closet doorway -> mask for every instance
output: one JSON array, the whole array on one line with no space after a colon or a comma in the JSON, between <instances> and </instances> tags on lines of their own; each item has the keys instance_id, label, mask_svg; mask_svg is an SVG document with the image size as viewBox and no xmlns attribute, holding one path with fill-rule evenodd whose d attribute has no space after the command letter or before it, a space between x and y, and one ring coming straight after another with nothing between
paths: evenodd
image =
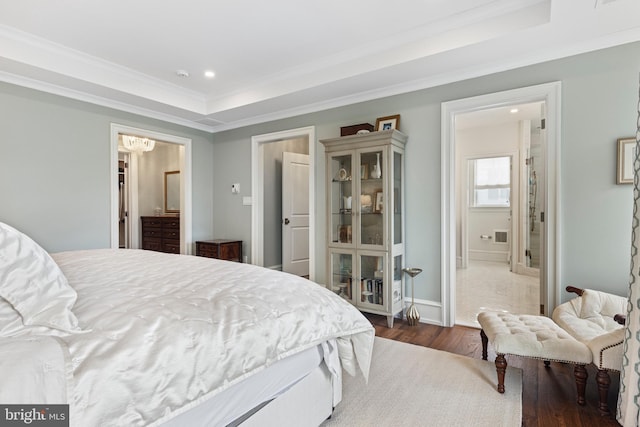
<instances>
[{"instance_id":1,"label":"closet doorway","mask_svg":"<svg viewBox=\"0 0 640 427\"><path fill-rule=\"evenodd\" d=\"M538 192L543 187L543 197L538 196L540 208L537 224L540 228L540 245L539 288L540 296L538 300L544 314L549 315L560 299L560 290L557 284L559 275L556 221L558 208L559 190L557 178L559 174L557 161L560 148L560 82L539 85L442 103L442 289L442 322L444 326L453 326L456 322L456 286L457 268L462 262L459 250L464 235L461 230L462 221L458 213L462 194L461 179L459 175L461 159L458 158L458 137L456 124L465 114L498 108L533 103L543 103L546 110L546 116L543 120L544 138L544 152L542 166L545 178L542 183L538 175ZM508 227L514 245L518 245L517 240L522 239L512 225ZM511 221L520 221L527 210L518 204L519 211ZM511 264L514 269L518 264L518 259L510 250ZM523 162L523 153L519 152L517 157ZM521 192L529 191L518 187ZM522 176L518 174L519 180L523 181Z\"/></svg>"},{"instance_id":2,"label":"closet doorway","mask_svg":"<svg viewBox=\"0 0 640 427\"><path fill-rule=\"evenodd\" d=\"M140 248L140 215L156 215L156 211L161 214L167 211L166 204L165 169L179 170L180 253L189 255L192 251L192 200L191 139L123 125L112 123L110 143L111 159L111 248L121 248L122 215L125 215L125 247ZM158 143L158 151L165 151L164 157L178 157L163 162L174 162L171 167L142 160L143 154L128 153L121 156L118 149L124 135L150 139ZM154 181L154 193L160 194L152 203L151 212L139 209L139 201L153 195L139 190L138 177L150 175ZM121 191L120 161L127 161L124 177L124 190ZM121 201L123 192L125 200ZM178 209L168 209L174 211Z\"/></svg>"},{"instance_id":3,"label":"closet doorway","mask_svg":"<svg viewBox=\"0 0 640 427\"><path fill-rule=\"evenodd\" d=\"M290 152L308 155L308 184L306 188L308 196L308 229L306 236L308 247L308 276L310 280L315 280L315 169L315 127L309 127L301 128L267 134L252 136L252 217L251 262L256 265L281 269L283 264L281 250L271 249L271 255L265 247L267 241L272 246L273 241L281 241L281 248L286 238L283 234L283 227L295 225L291 222L285 225L287 218L281 217L284 212L282 206L282 195L270 196L273 189L282 189L282 183L277 180L279 170L282 177L283 152ZM291 241L303 242L299 230ZM273 261L274 252L281 261ZM280 168L273 162L279 158ZM276 218L272 213L276 211L280 213Z\"/></svg>"}]
</instances>

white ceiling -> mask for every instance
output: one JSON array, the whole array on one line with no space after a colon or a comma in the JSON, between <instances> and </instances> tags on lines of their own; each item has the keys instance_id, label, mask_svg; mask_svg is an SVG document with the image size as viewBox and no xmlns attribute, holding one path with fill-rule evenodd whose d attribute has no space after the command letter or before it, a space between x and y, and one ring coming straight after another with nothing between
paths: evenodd
<instances>
[{"instance_id":1,"label":"white ceiling","mask_svg":"<svg viewBox=\"0 0 640 427\"><path fill-rule=\"evenodd\" d=\"M455 121L456 130L465 130L483 127L488 127L510 123L517 123L523 120L530 120L534 126L539 126L543 115L542 106L543 102L534 102L532 103L511 105L485 109L461 114L456 114Z\"/></svg>"},{"instance_id":2,"label":"white ceiling","mask_svg":"<svg viewBox=\"0 0 640 427\"><path fill-rule=\"evenodd\" d=\"M640 40L640 0L419 0L326 0L319 2L293 0L249 1L183 0L179 2L162 2L155 0L19 0L0 0L0 80L214 132L420 89L606 47ZM215 71L216 77L208 80L203 74L206 69ZM178 77L177 70L188 70L190 77Z\"/></svg>"}]
</instances>

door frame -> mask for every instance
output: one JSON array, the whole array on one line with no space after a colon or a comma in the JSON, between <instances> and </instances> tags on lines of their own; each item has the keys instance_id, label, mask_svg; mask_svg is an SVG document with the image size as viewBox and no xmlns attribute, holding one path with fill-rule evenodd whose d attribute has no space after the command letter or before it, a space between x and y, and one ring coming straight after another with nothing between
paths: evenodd
<instances>
[{"instance_id":1,"label":"door frame","mask_svg":"<svg viewBox=\"0 0 640 427\"><path fill-rule=\"evenodd\" d=\"M447 326L455 325L456 289L456 205L455 125L456 115L469 112L509 105L543 101L547 106L546 129L545 170L547 175L544 205L545 217L543 243L544 268L540 271L542 298L545 308L545 314L550 314L560 300L561 254L559 249L561 236L558 220L561 199L560 193L561 101L561 82L553 82L446 102L441 104L441 202L441 271L442 325Z\"/></svg>"},{"instance_id":2,"label":"door frame","mask_svg":"<svg viewBox=\"0 0 640 427\"><path fill-rule=\"evenodd\" d=\"M315 251L315 160L315 126L300 128L252 136L251 140L252 208L251 249L251 263L260 266L264 266L264 190L261 177L264 173L264 145L289 139L306 138L308 143L309 167L309 279L315 281L316 260Z\"/></svg>"},{"instance_id":3,"label":"door frame","mask_svg":"<svg viewBox=\"0 0 640 427\"><path fill-rule=\"evenodd\" d=\"M119 248L118 207L118 134L132 134L182 146L179 159L181 174L180 188L181 192L180 213L180 254L192 254L192 139L115 123L110 123L110 172L111 202L110 212L111 234L111 248ZM137 160L137 156L130 156L129 171L131 177L130 184L130 197L137 200L137 189L133 182L137 182ZM137 247L137 240L138 221L130 221L130 237L131 247ZM137 209L131 209L129 218L137 218Z\"/></svg>"},{"instance_id":4,"label":"door frame","mask_svg":"<svg viewBox=\"0 0 640 427\"><path fill-rule=\"evenodd\" d=\"M122 152L123 157L123 161L125 165L124 170L124 198L119 194L120 199L118 205L120 212L120 204L121 200L124 200L125 218L125 241L124 248L128 249L132 247L132 234L130 216L129 214L132 210L130 193L132 185L130 181L131 177L130 170L130 166L133 156L128 152ZM120 152L118 152L118 168L119 170ZM137 175L135 185L137 189ZM135 208L137 212L137 206Z\"/></svg>"}]
</instances>

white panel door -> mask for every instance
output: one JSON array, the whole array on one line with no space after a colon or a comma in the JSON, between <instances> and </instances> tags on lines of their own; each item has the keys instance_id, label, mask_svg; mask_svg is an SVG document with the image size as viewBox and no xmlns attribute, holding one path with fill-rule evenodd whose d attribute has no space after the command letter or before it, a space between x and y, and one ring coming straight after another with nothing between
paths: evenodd
<instances>
[{"instance_id":1,"label":"white panel door","mask_svg":"<svg viewBox=\"0 0 640 427\"><path fill-rule=\"evenodd\" d=\"M309 276L309 270L309 156L302 154L283 152L282 190L282 267L283 271L300 276Z\"/></svg>"}]
</instances>

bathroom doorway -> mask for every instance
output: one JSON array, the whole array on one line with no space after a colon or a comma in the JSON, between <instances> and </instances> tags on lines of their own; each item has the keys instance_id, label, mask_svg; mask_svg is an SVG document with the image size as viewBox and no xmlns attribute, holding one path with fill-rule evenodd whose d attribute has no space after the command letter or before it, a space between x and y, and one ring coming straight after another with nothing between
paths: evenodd
<instances>
[{"instance_id":1,"label":"bathroom doorway","mask_svg":"<svg viewBox=\"0 0 640 427\"><path fill-rule=\"evenodd\" d=\"M443 184L442 243L442 322L446 327L458 323L456 317L457 297L456 280L461 259L459 250L461 237L459 210L461 197L467 197L462 192L460 176L461 162L457 148L458 144L457 125L462 117L468 113L483 113L501 107L510 107L539 102L544 106L540 126L543 155L540 161L540 172L536 171L539 209L535 214L540 237L539 278L539 293L530 299L538 304L535 313L550 314L561 296L557 281L559 255L556 249L556 224L559 189L557 185L558 167L557 163L560 140L560 82L544 84L442 103L442 180ZM520 234L526 227L520 227L510 236L515 252L511 252L513 268L528 268L524 248L524 240ZM518 200L518 212L512 217L513 221L525 222L528 210L524 206L524 196ZM518 190L522 193L527 193L526 180L522 175L527 173L527 168L522 167L518 173ZM519 165L531 155L518 145ZM522 142L525 126L520 126L521 132L515 139ZM516 276L529 277L520 270Z\"/></svg>"}]
</instances>

